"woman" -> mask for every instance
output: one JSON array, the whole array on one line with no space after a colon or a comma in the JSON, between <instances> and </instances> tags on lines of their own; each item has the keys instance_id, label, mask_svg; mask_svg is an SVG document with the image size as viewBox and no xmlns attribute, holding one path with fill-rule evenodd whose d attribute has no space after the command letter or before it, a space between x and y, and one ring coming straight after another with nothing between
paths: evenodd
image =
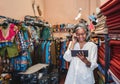
<instances>
[{"instance_id":1,"label":"woman","mask_svg":"<svg viewBox=\"0 0 120 84\"><path fill-rule=\"evenodd\" d=\"M88 33L86 28L85 25L81 24L80 23L77 27L76 25L75 32L74 34L73 32L72 40L69 45L67 50L64 55L64 59L69 62L70 62L70 64L68 72L66 77L65 84L93 84L95 83L94 78L93 71L97 66L97 47L93 42L89 42L85 41L88 39L86 39L87 37L87 33ZM79 52L76 57L72 57L71 54L71 50L88 50L88 57L86 57L85 58L84 53L81 53Z\"/></svg>"}]
</instances>

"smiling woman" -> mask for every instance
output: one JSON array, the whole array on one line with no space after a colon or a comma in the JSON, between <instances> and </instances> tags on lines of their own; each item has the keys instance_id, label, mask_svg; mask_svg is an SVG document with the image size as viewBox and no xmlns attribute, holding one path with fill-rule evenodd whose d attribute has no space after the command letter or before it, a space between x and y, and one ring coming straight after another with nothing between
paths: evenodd
<instances>
[{"instance_id":1,"label":"smiling woman","mask_svg":"<svg viewBox=\"0 0 120 84\"><path fill-rule=\"evenodd\" d=\"M86 41L87 33L86 26L84 24L80 24L76 26L75 31L73 34L72 39L72 41L70 42L68 50L66 51L64 55L64 59L69 62L70 62L70 64L68 72L66 77L65 84L94 84L95 82L94 78L93 71L97 66L97 48L96 44L95 44L92 42L88 42ZM72 50L88 50L88 57L86 57L85 58L84 53L78 53L77 56L73 57L72 58L71 51Z\"/></svg>"}]
</instances>

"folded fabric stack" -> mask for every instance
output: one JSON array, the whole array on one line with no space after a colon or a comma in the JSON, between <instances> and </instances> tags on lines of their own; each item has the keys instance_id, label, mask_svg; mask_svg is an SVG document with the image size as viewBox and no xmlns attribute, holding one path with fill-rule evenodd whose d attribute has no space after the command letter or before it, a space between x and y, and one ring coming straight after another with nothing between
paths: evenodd
<instances>
[{"instance_id":1,"label":"folded fabric stack","mask_svg":"<svg viewBox=\"0 0 120 84\"><path fill-rule=\"evenodd\" d=\"M118 33L119 35L120 31L120 0L108 0L105 4L100 7L102 14L106 16L106 22L108 30L108 33L115 34L113 33Z\"/></svg>"},{"instance_id":2,"label":"folded fabric stack","mask_svg":"<svg viewBox=\"0 0 120 84\"><path fill-rule=\"evenodd\" d=\"M104 69L105 65L105 50L104 52L105 48L105 44L103 43L102 43L98 50L98 60L100 63L103 69Z\"/></svg>"},{"instance_id":3,"label":"folded fabric stack","mask_svg":"<svg viewBox=\"0 0 120 84\"><path fill-rule=\"evenodd\" d=\"M106 26L106 15L105 17L102 13L98 13L100 14L97 14L97 17L98 21L96 25L95 24L95 28L94 33L97 34L107 34L108 32L108 30Z\"/></svg>"},{"instance_id":4,"label":"folded fabric stack","mask_svg":"<svg viewBox=\"0 0 120 84\"><path fill-rule=\"evenodd\" d=\"M109 72L110 72L114 80L114 81L119 82L118 84L120 83L120 40L110 40L109 46L110 44L111 48L111 52L110 55L111 53L110 67L108 68L110 68Z\"/></svg>"}]
</instances>

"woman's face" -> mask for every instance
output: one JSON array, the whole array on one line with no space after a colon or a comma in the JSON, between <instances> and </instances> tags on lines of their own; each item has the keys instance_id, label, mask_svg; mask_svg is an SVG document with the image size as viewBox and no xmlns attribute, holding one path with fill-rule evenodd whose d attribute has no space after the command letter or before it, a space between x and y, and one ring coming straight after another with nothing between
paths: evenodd
<instances>
[{"instance_id":1,"label":"woman's face","mask_svg":"<svg viewBox=\"0 0 120 84\"><path fill-rule=\"evenodd\" d=\"M79 42L85 42L86 40L86 33L84 29L82 28L78 28L76 31L76 36Z\"/></svg>"}]
</instances>

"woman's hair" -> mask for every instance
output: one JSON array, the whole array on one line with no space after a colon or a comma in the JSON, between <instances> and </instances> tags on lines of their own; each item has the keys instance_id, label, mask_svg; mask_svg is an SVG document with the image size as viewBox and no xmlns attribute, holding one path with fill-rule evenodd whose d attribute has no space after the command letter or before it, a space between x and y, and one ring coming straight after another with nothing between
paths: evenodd
<instances>
[{"instance_id":1,"label":"woman's hair","mask_svg":"<svg viewBox=\"0 0 120 84\"><path fill-rule=\"evenodd\" d=\"M82 23L80 23L76 25L75 26L73 33L74 33L80 28L84 29L87 34L88 29L87 26Z\"/></svg>"},{"instance_id":2,"label":"woman's hair","mask_svg":"<svg viewBox=\"0 0 120 84\"><path fill-rule=\"evenodd\" d=\"M90 37L90 31L88 30L88 26L82 23L80 23L76 25L73 32L74 33L80 28L84 29L86 33L86 41L89 41Z\"/></svg>"}]
</instances>

